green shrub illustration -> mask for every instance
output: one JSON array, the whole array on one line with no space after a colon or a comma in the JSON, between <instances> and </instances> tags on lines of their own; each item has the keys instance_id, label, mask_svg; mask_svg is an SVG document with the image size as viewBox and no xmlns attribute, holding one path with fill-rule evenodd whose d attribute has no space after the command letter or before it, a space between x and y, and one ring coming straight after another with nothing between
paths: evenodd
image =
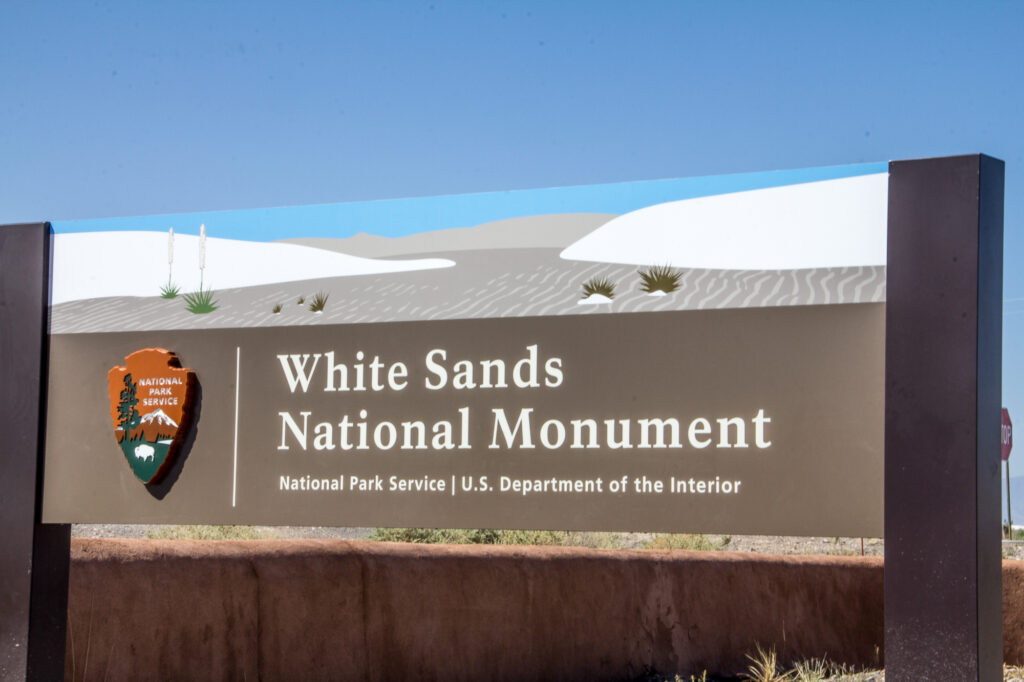
<instances>
[{"instance_id":1,"label":"green shrub illustration","mask_svg":"<svg viewBox=\"0 0 1024 682\"><path fill-rule=\"evenodd\" d=\"M584 293L582 297L584 299L588 298L594 295L600 295L610 299L614 298L615 283L606 277L594 277L583 284L583 289Z\"/></svg>"},{"instance_id":2,"label":"green shrub illustration","mask_svg":"<svg viewBox=\"0 0 1024 682\"><path fill-rule=\"evenodd\" d=\"M679 281L682 275L681 271L675 270L668 265L663 266L653 266L646 269L639 270L638 273L642 281L641 286L641 290L649 294L657 292L671 293L679 288Z\"/></svg>"},{"instance_id":3,"label":"green shrub illustration","mask_svg":"<svg viewBox=\"0 0 1024 682\"><path fill-rule=\"evenodd\" d=\"M324 311L329 294L321 291L316 293L311 300L309 307L310 311L317 313Z\"/></svg>"},{"instance_id":4,"label":"green shrub illustration","mask_svg":"<svg viewBox=\"0 0 1024 682\"><path fill-rule=\"evenodd\" d=\"M183 296L188 311L195 314L204 314L212 312L218 308L218 302L213 298L214 293L213 290L201 290Z\"/></svg>"},{"instance_id":5,"label":"green shrub illustration","mask_svg":"<svg viewBox=\"0 0 1024 682\"><path fill-rule=\"evenodd\" d=\"M278 303L273 306L272 311L273 314L278 314L280 313L282 309L282 303Z\"/></svg>"},{"instance_id":6,"label":"green shrub illustration","mask_svg":"<svg viewBox=\"0 0 1024 682\"><path fill-rule=\"evenodd\" d=\"M181 289L177 285L169 281L168 284L161 287L161 297L167 299L175 299L179 294Z\"/></svg>"}]
</instances>

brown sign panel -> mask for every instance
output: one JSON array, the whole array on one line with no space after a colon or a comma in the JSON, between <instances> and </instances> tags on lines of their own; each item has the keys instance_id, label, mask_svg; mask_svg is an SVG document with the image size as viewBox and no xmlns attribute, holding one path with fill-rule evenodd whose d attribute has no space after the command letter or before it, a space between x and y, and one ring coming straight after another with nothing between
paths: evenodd
<instances>
[{"instance_id":1,"label":"brown sign panel","mask_svg":"<svg viewBox=\"0 0 1024 682\"><path fill-rule=\"evenodd\" d=\"M882 417L887 186L886 163L850 167L285 209L182 216L173 229L162 216L56 224L50 318L51 343L43 514L48 521L477 527L849 535L882 534ZM160 353L145 370L131 368L156 348L166 349L196 374L192 392ZM160 401L192 403L191 414L162 408Z\"/></svg>"},{"instance_id":2,"label":"brown sign panel","mask_svg":"<svg viewBox=\"0 0 1024 682\"><path fill-rule=\"evenodd\" d=\"M315 327L54 335L51 342L51 381L43 513L45 522L189 522L318 525L544 528L878 536L881 532L884 304L851 304L678 312L362 324ZM128 467L110 452L107 373L112 363L140 348L159 345L173 350L198 376L196 421L162 484L141 487Z\"/></svg>"}]
</instances>

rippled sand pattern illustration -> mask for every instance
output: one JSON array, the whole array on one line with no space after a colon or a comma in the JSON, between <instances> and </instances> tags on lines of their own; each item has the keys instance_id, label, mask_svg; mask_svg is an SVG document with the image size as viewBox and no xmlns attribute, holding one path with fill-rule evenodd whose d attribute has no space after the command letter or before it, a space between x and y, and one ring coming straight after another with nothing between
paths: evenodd
<instances>
[{"instance_id":1,"label":"rippled sand pattern illustration","mask_svg":"<svg viewBox=\"0 0 1024 682\"><path fill-rule=\"evenodd\" d=\"M73 333L195 328L223 328L478 318L592 314L878 302L885 301L885 268L881 266L777 271L682 270L678 290L664 296L651 296L641 291L637 266L569 261L559 258L560 249L532 248L416 254L420 257L451 258L457 265L446 269L379 275L340 277L216 291L217 311L200 315L187 312L183 300L154 297L118 297L64 303L51 308L51 333ZM608 304L580 305L583 283L593 277L610 278L616 285L614 299ZM330 294L323 313L311 313L308 304L317 291Z\"/></svg>"}]
</instances>

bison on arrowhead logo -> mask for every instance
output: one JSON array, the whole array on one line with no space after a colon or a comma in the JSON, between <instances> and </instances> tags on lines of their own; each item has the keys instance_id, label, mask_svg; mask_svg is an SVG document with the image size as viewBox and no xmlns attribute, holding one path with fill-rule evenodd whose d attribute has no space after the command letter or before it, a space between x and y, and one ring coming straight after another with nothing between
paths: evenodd
<instances>
[{"instance_id":1,"label":"bison on arrowhead logo","mask_svg":"<svg viewBox=\"0 0 1024 682\"><path fill-rule=\"evenodd\" d=\"M170 468L186 437L191 419L192 402L195 394L196 375L193 371L181 367L178 358L171 352L161 349L145 349L134 352L125 358L125 366L115 366L108 373L109 394L114 436L134 474L146 485L157 483Z\"/></svg>"}]
</instances>

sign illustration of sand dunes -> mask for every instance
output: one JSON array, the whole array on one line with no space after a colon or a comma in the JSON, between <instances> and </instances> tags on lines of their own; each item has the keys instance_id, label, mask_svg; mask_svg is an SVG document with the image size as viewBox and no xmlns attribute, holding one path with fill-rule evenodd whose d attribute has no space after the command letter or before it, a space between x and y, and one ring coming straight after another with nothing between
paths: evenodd
<instances>
[{"instance_id":1,"label":"sign illustration of sand dunes","mask_svg":"<svg viewBox=\"0 0 1024 682\"><path fill-rule=\"evenodd\" d=\"M57 234L56 261L68 279L55 278L51 328L58 333L189 328L212 328L583 314L872 302L885 301L885 173L867 175L656 204L623 214L579 213L527 216L397 237L361 234L346 238L294 238L274 243L208 239L207 285L215 287L219 308L212 314L196 315L156 295L168 274L158 261L167 235L154 232ZM676 274L679 288L666 295L652 296L641 290L639 269L662 265ZM198 268L187 268L197 246L195 237L181 236L173 278L187 289L198 286ZM579 306L584 284L595 279L606 280L615 290L602 305ZM317 291L328 296L327 305L313 315L304 302Z\"/></svg>"}]
</instances>

